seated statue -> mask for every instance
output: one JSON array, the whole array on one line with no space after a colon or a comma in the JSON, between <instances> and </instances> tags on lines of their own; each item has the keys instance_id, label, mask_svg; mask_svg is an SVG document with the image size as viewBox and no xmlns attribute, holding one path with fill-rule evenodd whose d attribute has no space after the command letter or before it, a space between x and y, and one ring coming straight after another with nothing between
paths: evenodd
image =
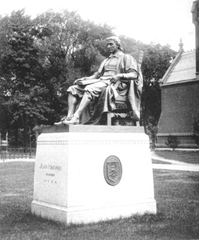
<instances>
[{"instance_id":1,"label":"seated statue","mask_svg":"<svg viewBox=\"0 0 199 240\"><path fill-rule=\"evenodd\" d=\"M127 95L133 113L132 115L135 121L138 121L140 117L140 106L142 87L143 84L141 71L135 59L131 55L122 53L120 38L113 36L106 39L108 52L111 54L102 62L97 72L96 72L91 76L75 80L73 85L68 88L68 112L67 116L63 117L60 122L56 122L55 125L66 124L92 124L97 122L96 119L99 119L104 111L108 111L115 108L114 101L118 94L122 96ZM92 114L87 110L90 103L94 103L94 109L92 109ZM93 120L91 119L95 116Z\"/></svg>"}]
</instances>

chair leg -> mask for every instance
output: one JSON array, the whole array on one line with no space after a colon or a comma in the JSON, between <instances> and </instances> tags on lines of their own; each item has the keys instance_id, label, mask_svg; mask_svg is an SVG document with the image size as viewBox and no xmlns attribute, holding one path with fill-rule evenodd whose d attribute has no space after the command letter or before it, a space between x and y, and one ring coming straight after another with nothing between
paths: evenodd
<instances>
[{"instance_id":1,"label":"chair leg","mask_svg":"<svg viewBox=\"0 0 199 240\"><path fill-rule=\"evenodd\" d=\"M135 126L140 126L140 122L139 121L135 121Z\"/></svg>"},{"instance_id":2,"label":"chair leg","mask_svg":"<svg viewBox=\"0 0 199 240\"><path fill-rule=\"evenodd\" d=\"M107 113L107 125L110 126L111 126L112 114L113 113Z\"/></svg>"}]
</instances>

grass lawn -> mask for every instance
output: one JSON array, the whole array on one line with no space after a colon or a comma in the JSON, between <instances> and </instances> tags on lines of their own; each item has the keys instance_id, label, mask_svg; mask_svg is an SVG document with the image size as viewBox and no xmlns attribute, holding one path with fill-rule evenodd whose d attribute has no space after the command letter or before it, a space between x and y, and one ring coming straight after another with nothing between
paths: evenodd
<instances>
[{"instance_id":1,"label":"grass lawn","mask_svg":"<svg viewBox=\"0 0 199 240\"><path fill-rule=\"evenodd\" d=\"M0 198L0 240L59 240L63 239L70 240L126 240L130 239L141 240L155 240L190 239L199 239L199 172L168 171L162 170L154 170L155 198L157 202L158 215L133 216L129 218L100 222L100 223L81 225L72 225L66 226L55 222L42 219L31 215L30 210L33 192L33 185L34 163L29 163L19 162L17 163L4 163L0 164L0 189L1 193Z\"/></svg>"}]
</instances>

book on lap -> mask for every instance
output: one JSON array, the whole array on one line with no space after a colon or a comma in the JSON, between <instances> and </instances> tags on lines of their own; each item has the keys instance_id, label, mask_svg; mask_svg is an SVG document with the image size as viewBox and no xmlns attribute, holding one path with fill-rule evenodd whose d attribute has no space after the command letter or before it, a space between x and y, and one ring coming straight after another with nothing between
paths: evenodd
<instances>
[{"instance_id":1,"label":"book on lap","mask_svg":"<svg viewBox=\"0 0 199 240\"><path fill-rule=\"evenodd\" d=\"M78 79L76 83L78 85L85 86L91 84L93 84L99 82L103 80L108 80L111 78L109 77L102 77L98 79Z\"/></svg>"}]
</instances>

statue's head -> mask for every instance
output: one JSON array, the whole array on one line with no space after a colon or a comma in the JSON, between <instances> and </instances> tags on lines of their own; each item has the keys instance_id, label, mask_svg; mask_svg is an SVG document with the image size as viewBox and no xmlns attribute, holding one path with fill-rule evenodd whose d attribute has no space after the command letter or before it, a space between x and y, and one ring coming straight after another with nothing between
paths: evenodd
<instances>
[{"instance_id":1,"label":"statue's head","mask_svg":"<svg viewBox=\"0 0 199 240\"><path fill-rule=\"evenodd\" d=\"M119 50L122 50L120 38L119 40L119 37L115 36L111 36L111 37L106 38L107 43L109 41L114 41L116 45L117 45Z\"/></svg>"}]
</instances>

